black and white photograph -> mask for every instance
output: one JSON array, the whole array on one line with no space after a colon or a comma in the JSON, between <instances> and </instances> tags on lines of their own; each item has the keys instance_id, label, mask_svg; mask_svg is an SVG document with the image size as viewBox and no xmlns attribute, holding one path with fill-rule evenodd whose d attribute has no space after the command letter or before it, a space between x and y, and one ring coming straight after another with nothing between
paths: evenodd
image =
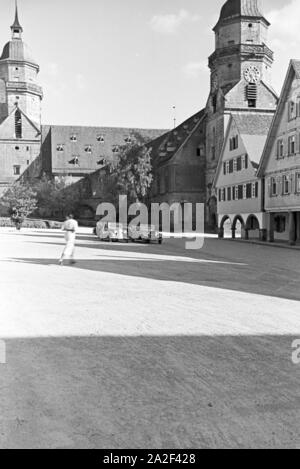
<instances>
[{"instance_id":1,"label":"black and white photograph","mask_svg":"<svg viewBox=\"0 0 300 469\"><path fill-rule=\"evenodd\" d=\"M200 465L202 450L300 449L300 0L1 0L0 31L0 450L95 450L96 466Z\"/></svg>"}]
</instances>

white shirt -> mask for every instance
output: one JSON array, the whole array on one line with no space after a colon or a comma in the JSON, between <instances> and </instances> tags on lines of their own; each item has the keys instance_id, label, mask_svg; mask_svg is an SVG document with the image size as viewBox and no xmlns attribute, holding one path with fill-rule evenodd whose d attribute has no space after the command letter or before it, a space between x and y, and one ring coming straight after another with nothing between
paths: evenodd
<instances>
[{"instance_id":1,"label":"white shirt","mask_svg":"<svg viewBox=\"0 0 300 469\"><path fill-rule=\"evenodd\" d=\"M78 229L78 225L77 221L73 219L70 219L65 222L64 223L62 228L65 233L65 239L68 241L75 241L75 236Z\"/></svg>"}]
</instances>

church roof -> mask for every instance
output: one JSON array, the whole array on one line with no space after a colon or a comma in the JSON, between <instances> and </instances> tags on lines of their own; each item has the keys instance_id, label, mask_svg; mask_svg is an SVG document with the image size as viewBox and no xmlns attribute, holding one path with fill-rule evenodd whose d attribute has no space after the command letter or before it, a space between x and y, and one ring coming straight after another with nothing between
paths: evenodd
<instances>
[{"instance_id":1,"label":"church roof","mask_svg":"<svg viewBox=\"0 0 300 469\"><path fill-rule=\"evenodd\" d=\"M229 0L222 6L220 17L217 25L224 21L234 18L246 17L248 18L252 17L257 18L262 18L269 24L262 13L261 4L260 0Z\"/></svg>"},{"instance_id":2,"label":"church roof","mask_svg":"<svg viewBox=\"0 0 300 469\"><path fill-rule=\"evenodd\" d=\"M168 132L160 137L156 140L151 143L152 150L152 154L154 158L154 164L159 166L165 163L175 156L180 149L191 136L198 127L202 121L205 115L205 109L198 112L178 126L174 129Z\"/></svg>"},{"instance_id":3,"label":"church roof","mask_svg":"<svg viewBox=\"0 0 300 469\"><path fill-rule=\"evenodd\" d=\"M160 129L120 128L114 127L99 127L67 126L54 125L52 126L42 126L42 130L43 140L47 143L43 145L43 155L50 157L52 170L54 174L89 174L101 169L106 162L113 161L118 154L119 148L125 145L135 138L140 136L147 141L151 141L166 133L166 130ZM77 168L71 163L76 155L79 159L80 164ZM62 147L63 151L58 151L58 147Z\"/></svg>"},{"instance_id":4,"label":"church roof","mask_svg":"<svg viewBox=\"0 0 300 469\"><path fill-rule=\"evenodd\" d=\"M2 54L0 58L0 60L11 60L20 62L28 62L32 64L37 64L33 57L29 48L22 40L11 40L4 46Z\"/></svg>"}]
</instances>

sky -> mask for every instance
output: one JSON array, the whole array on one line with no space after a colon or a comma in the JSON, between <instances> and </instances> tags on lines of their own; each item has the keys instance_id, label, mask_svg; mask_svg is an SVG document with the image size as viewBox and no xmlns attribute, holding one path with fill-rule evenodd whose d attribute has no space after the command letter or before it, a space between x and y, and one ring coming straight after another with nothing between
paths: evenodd
<instances>
[{"instance_id":1,"label":"sky","mask_svg":"<svg viewBox=\"0 0 300 469\"><path fill-rule=\"evenodd\" d=\"M178 124L205 106L209 90L209 71L206 58L214 51L214 35L212 29L216 23L225 0L24 0L18 0L20 21L24 29L23 39L28 44L41 68L39 81L44 90L42 120L43 124L159 128L172 128L174 116ZM271 23L268 45L275 53L275 63L273 69L273 86L279 92L282 86L290 58L300 58L300 0L262 0L264 14ZM1 9L0 22L0 50L10 38L11 34L10 28L14 15L14 0L0 0Z\"/></svg>"}]
</instances>

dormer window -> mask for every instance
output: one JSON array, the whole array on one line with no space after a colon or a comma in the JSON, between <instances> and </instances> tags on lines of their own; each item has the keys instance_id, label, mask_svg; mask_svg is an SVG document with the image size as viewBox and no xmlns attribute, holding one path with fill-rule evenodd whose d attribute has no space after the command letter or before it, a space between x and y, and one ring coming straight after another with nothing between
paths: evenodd
<instances>
[{"instance_id":1,"label":"dormer window","mask_svg":"<svg viewBox=\"0 0 300 469\"><path fill-rule=\"evenodd\" d=\"M98 142L103 143L104 143L104 140L105 142L104 136L98 136L97 139Z\"/></svg>"},{"instance_id":2,"label":"dormer window","mask_svg":"<svg viewBox=\"0 0 300 469\"><path fill-rule=\"evenodd\" d=\"M104 157L103 157L99 159L97 163L97 165L102 165L103 167L106 163L106 161Z\"/></svg>"},{"instance_id":3,"label":"dormer window","mask_svg":"<svg viewBox=\"0 0 300 469\"><path fill-rule=\"evenodd\" d=\"M74 142L77 142L77 137L74 133L72 136L71 134L70 141Z\"/></svg>"},{"instance_id":4,"label":"dormer window","mask_svg":"<svg viewBox=\"0 0 300 469\"><path fill-rule=\"evenodd\" d=\"M91 154L92 153L92 149L91 145L87 145L85 148L85 152Z\"/></svg>"},{"instance_id":5,"label":"dormer window","mask_svg":"<svg viewBox=\"0 0 300 469\"><path fill-rule=\"evenodd\" d=\"M118 153L119 152L119 148L120 147L116 146L115 147L114 146L112 150L113 152L114 153Z\"/></svg>"},{"instance_id":6,"label":"dormer window","mask_svg":"<svg viewBox=\"0 0 300 469\"><path fill-rule=\"evenodd\" d=\"M75 156L73 160L73 164L76 166L79 166L79 157L77 156Z\"/></svg>"},{"instance_id":7,"label":"dormer window","mask_svg":"<svg viewBox=\"0 0 300 469\"><path fill-rule=\"evenodd\" d=\"M130 137L125 137L124 141L126 141L124 142L128 144L132 143L132 138Z\"/></svg>"},{"instance_id":8,"label":"dormer window","mask_svg":"<svg viewBox=\"0 0 300 469\"><path fill-rule=\"evenodd\" d=\"M62 144L58 144L60 145L57 145L57 152L63 152L64 150L64 146Z\"/></svg>"}]
</instances>

